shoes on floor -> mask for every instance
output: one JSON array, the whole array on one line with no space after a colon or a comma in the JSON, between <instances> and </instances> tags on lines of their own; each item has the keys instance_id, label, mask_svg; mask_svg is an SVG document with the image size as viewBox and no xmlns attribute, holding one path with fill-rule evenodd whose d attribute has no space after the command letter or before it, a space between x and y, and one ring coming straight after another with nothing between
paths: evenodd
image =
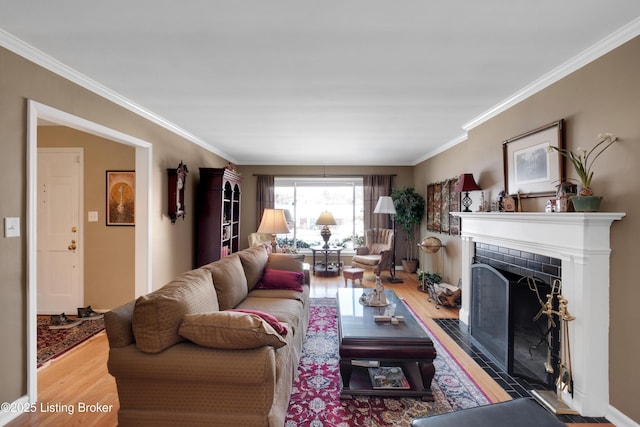
<instances>
[{"instance_id":1,"label":"shoes on floor","mask_svg":"<svg viewBox=\"0 0 640 427\"><path fill-rule=\"evenodd\" d=\"M82 320L76 319L71 319L67 317L63 312L62 314L58 315L51 315L49 329L68 329L76 326L82 323Z\"/></svg>"},{"instance_id":2,"label":"shoes on floor","mask_svg":"<svg viewBox=\"0 0 640 427\"><path fill-rule=\"evenodd\" d=\"M86 306L88 307L77 308L78 314L78 318L82 321L99 319L104 317L104 314L100 313L94 311L91 306Z\"/></svg>"}]
</instances>

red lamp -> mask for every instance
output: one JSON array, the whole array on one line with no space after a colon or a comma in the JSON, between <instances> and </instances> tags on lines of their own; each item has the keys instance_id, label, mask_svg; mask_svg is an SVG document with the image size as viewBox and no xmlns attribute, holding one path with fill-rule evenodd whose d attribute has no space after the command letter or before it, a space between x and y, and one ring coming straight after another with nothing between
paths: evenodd
<instances>
[{"instance_id":1,"label":"red lamp","mask_svg":"<svg viewBox=\"0 0 640 427\"><path fill-rule=\"evenodd\" d=\"M469 191L477 191L481 189L475 181L472 174L469 173L460 175L459 179L454 191L459 193L461 192L465 192L462 202L464 208L463 212L471 212L468 206L471 206L472 202L471 198L469 196Z\"/></svg>"}]
</instances>

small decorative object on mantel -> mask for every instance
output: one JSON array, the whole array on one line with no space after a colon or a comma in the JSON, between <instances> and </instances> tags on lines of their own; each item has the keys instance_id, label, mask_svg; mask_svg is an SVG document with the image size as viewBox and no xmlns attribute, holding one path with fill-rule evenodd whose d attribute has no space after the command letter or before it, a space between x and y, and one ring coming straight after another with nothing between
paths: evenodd
<instances>
[{"instance_id":1,"label":"small decorative object on mantel","mask_svg":"<svg viewBox=\"0 0 640 427\"><path fill-rule=\"evenodd\" d=\"M581 188L578 195L570 198L575 211L580 212L593 212L598 211L603 197L599 196L594 196L591 187L593 175L592 167L596 159L618 139L613 133L598 134L596 144L589 150L584 149L579 147L575 152L562 148L549 145L549 151L558 151L561 155L570 160L575 170L578 175Z\"/></svg>"},{"instance_id":2,"label":"small decorative object on mantel","mask_svg":"<svg viewBox=\"0 0 640 427\"><path fill-rule=\"evenodd\" d=\"M185 205L184 192L188 170L187 166L181 161L176 169L167 169L168 177L168 214L173 224L179 216L184 219L186 214L185 209Z\"/></svg>"}]
</instances>

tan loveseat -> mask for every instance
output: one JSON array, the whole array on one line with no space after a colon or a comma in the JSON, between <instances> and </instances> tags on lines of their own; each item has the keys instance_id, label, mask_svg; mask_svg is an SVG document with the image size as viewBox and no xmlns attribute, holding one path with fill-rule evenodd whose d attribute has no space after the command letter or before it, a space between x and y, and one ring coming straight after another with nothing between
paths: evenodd
<instances>
[{"instance_id":1,"label":"tan loveseat","mask_svg":"<svg viewBox=\"0 0 640 427\"><path fill-rule=\"evenodd\" d=\"M302 291L289 289L256 289L266 283L266 270L272 277L281 277L283 271L303 272L301 261L283 254L267 254L263 246L244 250L215 262L184 273L160 289L105 314L105 322L110 349L107 369L116 380L120 406L118 416L119 426L203 425L212 426L283 426L309 318L309 296L308 275L304 276ZM278 322L264 320L261 313L267 313L277 318ZM286 334L278 333L275 326L287 328ZM250 310L245 312L230 309Z\"/></svg>"}]
</instances>

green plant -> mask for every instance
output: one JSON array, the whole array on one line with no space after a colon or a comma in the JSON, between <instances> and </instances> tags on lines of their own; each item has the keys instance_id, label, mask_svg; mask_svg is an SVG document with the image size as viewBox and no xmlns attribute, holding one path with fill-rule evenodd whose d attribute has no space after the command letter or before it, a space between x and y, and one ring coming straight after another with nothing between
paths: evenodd
<instances>
[{"instance_id":1,"label":"green plant","mask_svg":"<svg viewBox=\"0 0 640 427\"><path fill-rule=\"evenodd\" d=\"M593 194L591 187L591 183L593 176L592 166L597 158L618 139L612 133L598 134L598 143L588 151L579 147L576 152L552 146L549 146L549 151L553 150L558 151L561 155L570 160L579 178L580 183L582 187L580 191L580 196L589 196Z\"/></svg>"},{"instance_id":2,"label":"green plant","mask_svg":"<svg viewBox=\"0 0 640 427\"><path fill-rule=\"evenodd\" d=\"M418 273L418 281L421 283L434 284L438 284L442 282L442 278L441 274L422 271Z\"/></svg>"},{"instance_id":3,"label":"green plant","mask_svg":"<svg viewBox=\"0 0 640 427\"><path fill-rule=\"evenodd\" d=\"M394 202L394 206L396 210L396 223L406 234L407 245L406 258L409 260L415 259L414 254L414 245L412 244L415 227L420 224L425 212L425 200L423 196L416 192L414 187L410 186L392 190L391 196Z\"/></svg>"}]
</instances>

